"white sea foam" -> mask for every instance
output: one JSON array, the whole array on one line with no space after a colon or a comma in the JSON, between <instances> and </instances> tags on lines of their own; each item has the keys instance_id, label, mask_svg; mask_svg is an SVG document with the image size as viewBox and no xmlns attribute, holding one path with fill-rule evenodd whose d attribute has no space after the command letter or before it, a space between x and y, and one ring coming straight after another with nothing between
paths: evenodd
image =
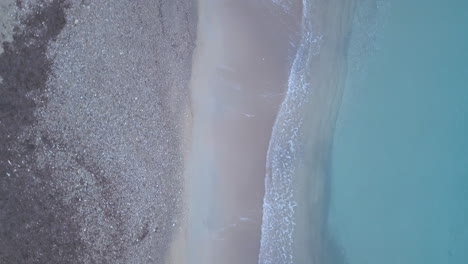
<instances>
[{"instance_id":1,"label":"white sea foam","mask_svg":"<svg viewBox=\"0 0 468 264\"><path fill-rule=\"evenodd\" d=\"M288 82L288 89L273 128L267 156L267 173L265 183L265 193L263 211L261 244L259 256L259 264L293 264L293 235L295 224L295 210L297 203L294 196L293 181L297 161L300 157L302 136L301 129L303 122L303 110L313 93L313 89L308 82L306 74L310 69L312 57L318 53L320 49L321 36L314 35L309 17L310 9L308 1L304 0L303 4L302 39L292 66Z\"/></svg>"}]
</instances>

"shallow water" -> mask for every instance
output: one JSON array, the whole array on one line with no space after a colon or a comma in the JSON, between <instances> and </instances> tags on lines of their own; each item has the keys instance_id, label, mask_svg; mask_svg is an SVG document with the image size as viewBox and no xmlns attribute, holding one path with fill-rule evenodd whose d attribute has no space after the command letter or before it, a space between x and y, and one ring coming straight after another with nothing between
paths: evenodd
<instances>
[{"instance_id":1,"label":"shallow water","mask_svg":"<svg viewBox=\"0 0 468 264\"><path fill-rule=\"evenodd\" d=\"M324 232L325 206L327 202L326 169L328 162L328 154L337 111L343 88L342 81L345 74L345 56L343 44L350 27L349 19L353 9L352 0L345 3L338 1L323 2L313 0L303 2L302 38L290 73L287 94L282 104L273 127L267 158L267 171L263 209L262 233L259 263L265 264L270 263L324 263L326 249Z\"/></svg>"},{"instance_id":2,"label":"shallow water","mask_svg":"<svg viewBox=\"0 0 468 264\"><path fill-rule=\"evenodd\" d=\"M376 14L385 17L382 27L366 27L377 29L377 33L369 31L354 34L349 53L351 57L346 90L335 134L332 158L332 192L329 222L331 231L343 249L350 264L385 263L413 264L424 263L466 263L468 259L468 180L468 74L468 43L467 24L468 1L452 1L392 0L384 11ZM361 27L366 20L360 20Z\"/></svg>"}]
</instances>

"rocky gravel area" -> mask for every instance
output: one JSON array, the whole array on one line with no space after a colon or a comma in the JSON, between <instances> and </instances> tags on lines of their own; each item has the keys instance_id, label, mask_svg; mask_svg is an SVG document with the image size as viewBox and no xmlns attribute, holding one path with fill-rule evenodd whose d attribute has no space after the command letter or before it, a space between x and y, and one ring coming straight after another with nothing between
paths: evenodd
<instances>
[{"instance_id":1,"label":"rocky gravel area","mask_svg":"<svg viewBox=\"0 0 468 264\"><path fill-rule=\"evenodd\" d=\"M12 38L2 37L3 52L0 59L0 263L162 263L170 240L178 227L178 215L181 209L183 182L182 176L183 162L184 121L189 111L189 95L188 86L196 29L196 9L191 0L115 0L111 1L61 0L17 0L7 13L18 21L4 25L6 33L9 25L14 25Z\"/></svg>"}]
</instances>

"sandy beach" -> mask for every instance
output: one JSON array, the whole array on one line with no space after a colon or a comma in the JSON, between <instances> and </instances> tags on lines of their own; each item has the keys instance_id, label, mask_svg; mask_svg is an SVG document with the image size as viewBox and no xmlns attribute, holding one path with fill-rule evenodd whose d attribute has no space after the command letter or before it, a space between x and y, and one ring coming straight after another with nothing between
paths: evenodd
<instances>
[{"instance_id":1,"label":"sandy beach","mask_svg":"<svg viewBox=\"0 0 468 264\"><path fill-rule=\"evenodd\" d=\"M188 210L186 224L182 229L173 247L171 263L257 263L259 251L267 151L273 124L286 91L292 62L300 39L302 3L298 1L287 8L273 5L254 4L249 1L199 1L199 17L197 47L195 52L191 85L193 118L192 145L186 162L186 198ZM306 76L314 90L314 96L303 110L304 119L303 134L309 136L305 140L305 156L297 165L295 187L295 194L297 202L294 250L294 263L306 263L310 260L330 261L342 258L338 248L326 232L326 223L329 189L328 175L329 155L336 116L340 102L346 70L346 39L349 35L353 9L352 3L344 4L338 1L324 3L319 1L314 3L313 26L317 33L321 35L320 52L313 55L314 67Z\"/></svg>"},{"instance_id":2,"label":"sandy beach","mask_svg":"<svg viewBox=\"0 0 468 264\"><path fill-rule=\"evenodd\" d=\"M299 0L290 6L287 14L282 8L271 3L255 3L251 1L207 1L198 2L199 18L197 45L193 66L191 86L193 118L192 142L186 170L186 189L188 212L185 228L182 233L184 237L182 245L183 259L179 259L180 263L257 263L259 248L266 156L271 130L277 112L287 87L287 80L299 35L301 5Z\"/></svg>"}]
</instances>

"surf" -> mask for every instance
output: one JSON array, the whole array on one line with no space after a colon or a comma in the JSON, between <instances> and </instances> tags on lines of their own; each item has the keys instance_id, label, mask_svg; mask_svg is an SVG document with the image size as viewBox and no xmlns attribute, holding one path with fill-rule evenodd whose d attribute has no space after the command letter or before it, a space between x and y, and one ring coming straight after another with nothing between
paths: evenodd
<instances>
[{"instance_id":1,"label":"surf","mask_svg":"<svg viewBox=\"0 0 468 264\"><path fill-rule=\"evenodd\" d=\"M308 1L303 1L302 28L302 38L291 68L286 95L282 103L273 127L267 155L265 187L259 258L259 264L266 264L281 263L288 264L293 263L293 235L295 224L295 210L297 203L294 193L294 183L293 176L295 172L297 160L301 158L302 150L300 144L302 137L301 130L303 123L303 109L308 102L313 90L305 78L305 72L310 66L311 53L318 52L318 45L320 37L313 34L309 17L310 7Z\"/></svg>"},{"instance_id":2,"label":"surf","mask_svg":"<svg viewBox=\"0 0 468 264\"><path fill-rule=\"evenodd\" d=\"M351 33L352 18L354 10L354 1L327 1L303 0L301 39L290 71L287 90L273 126L267 154L264 198L259 257L259 264L328 263L343 263L344 259L339 247L328 232L327 222L330 191L329 169L331 149L337 113L341 104L341 99L344 88L347 66L346 54L347 46L347 39Z\"/></svg>"}]
</instances>

